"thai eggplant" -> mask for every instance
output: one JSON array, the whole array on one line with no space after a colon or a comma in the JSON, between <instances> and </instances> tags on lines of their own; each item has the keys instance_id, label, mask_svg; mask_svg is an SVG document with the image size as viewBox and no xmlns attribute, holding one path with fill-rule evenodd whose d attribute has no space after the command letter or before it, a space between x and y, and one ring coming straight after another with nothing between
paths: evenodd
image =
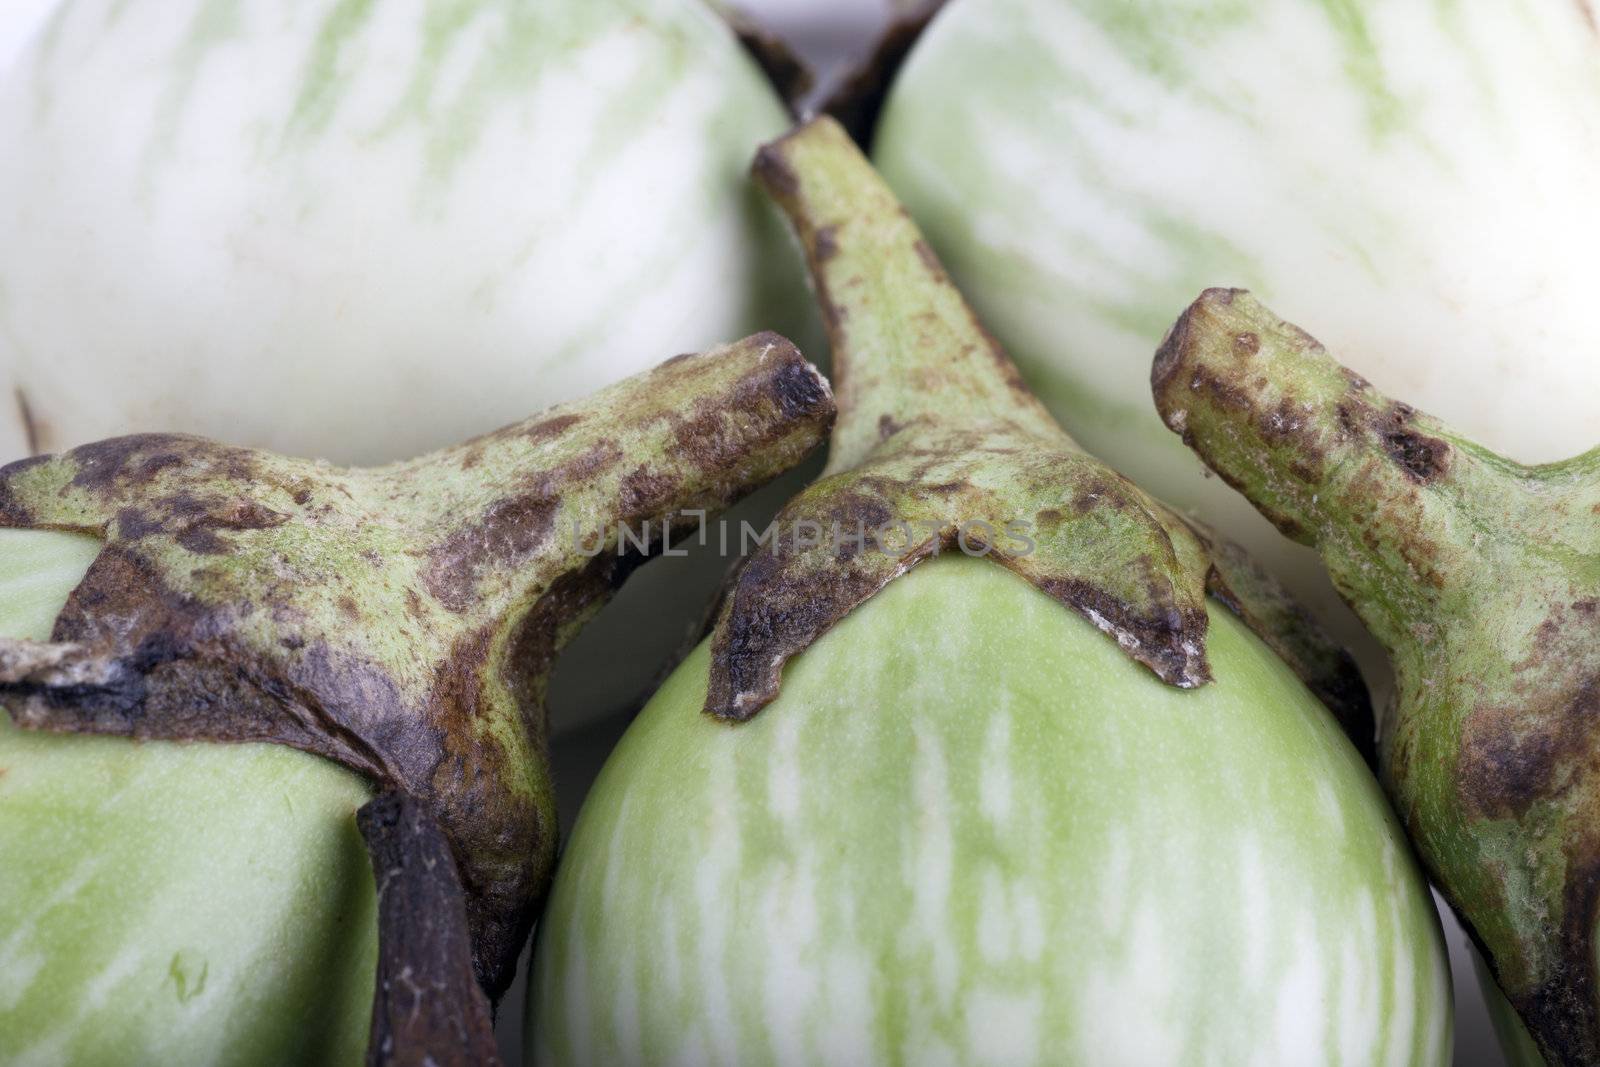
<instances>
[{"instance_id":1,"label":"thai eggplant","mask_svg":"<svg viewBox=\"0 0 1600 1067\"><path fill-rule=\"evenodd\" d=\"M407 459L643 371L659 352L692 351L767 328L803 337L811 322L786 322L787 309L807 310L777 222L741 185L748 145L782 132L786 109L718 16L699 0L506 0L345 2L341 0L61 0L0 89L0 365L14 368L16 393L0 393L0 461L132 432L164 429L342 463L375 464Z\"/></svg>"},{"instance_id":2,"label":"thai eggplant","mask_svg":"<svg viewBox=\"0 0 1600 1067\"><path fill-rule=\"evenodd\" d=\"M1596 924L1600 919L1600 678L1600 449L1563 462L1530 467L1505 459L1402 402L1391 400L1332 358L1318 342L1241 290L1208 290L1182 315L1156 356L1152 386L1166 424L1288 536L1319 551L1336 586L1391 655L1398 685L1394 705L1383 718L1380 751L1383 780L1430 873L1485 956L1490 969L1549 1064L1565 1067L1600 1062L1600 988L1596 976Z\"/></svg>"},{"instance_id":3,"label":"thai eggplant","mask_svg":"<svg viewBox=\"0 0 1600 1067\"><path fill-rule=\"evenodd\" d=\"M1365 636L1330 591L1314 556L1280 537L1177 447L1148 409L1146 363L1175 311L1207 285L1242 285L1318 331L1378 386L1448 418L1477 440L1528 463L1555 460L1589 444L1600 365L1593 355L1593 250L1600 242L1600 214L1593 209L1593 175L1600 171L1600 41L1592 3L1569 0L1445 3L1428 0L951 0L918 43L896 79L873 140L873 158L1050 409L1088 448L1175 505L1197 508L1326 616L1348 619L1347 644Z\"/></svg>"},{"instance_id":4,"label":"thai eggplant","mask_svg":"<svg viewBox=\"0 0 1600 1067\"><path fill-rule=\"evenodd\" d=\"M1261 573L1083 451L1053 422L970 311L911 222L837 123L815 120L760 153L755 173L790 217L804 247L832 343L839 416L824 477L792 500L732 584L714 630L634 721L585 802L536 936L526 1044L535 1064L1203 1063L1448 1063L1451 996L1438 921L1410 851L1354 745L1269 644L1281 650L1362 736L1366 696L1352 668Z\"/></svg>"},{"instance_id":5,"label":"thai eggplant","mask_svg":"<svg viewBox=\"0 0 1600 1067\"><path fill-rule=\"evenodd\" d=\"M378 464L412 457L622 379L664 352L687 351L772 328L807 346L819 332L776 215L743 182L748 147L785 129L785 107L729 30L700 0L579 0L345 3L340 0L54 0L49 18L13 66L0 56L0 462L136 431L177 431L339 463ZM577 652L581 660L555 681L553 730L635 706L681 649L722 569L714 559L652 567ZM622 641L638 653L621 661L594 651Z\"/></svg>"},{"instance_id":6,"label":"thai eggplant","mask_svg":"<svg viewBox=\"0 0 1600 1067\"><path fill-rule=\"evenodd\" d=\"M370 1030L376 1063L418 1052L413 1040L467 1041L461 1030L507 987L553 863L556 827L546 750L545 683L554 654L683 512L718 507L797 462L824 434L833 410L827 385L783 338L768 334L670 362L578 402L420 459L370 470L342 469L174 434L119 438L0 468L0 573L6 592L0 666L0 878L0 1049L21 1062L226 1063L351 1062ZM429 1019L407 1010L402 992L431 983L448 1011ZM357 810L379 877L368 872L351 815Z\"/></svg>"}]
</instances>

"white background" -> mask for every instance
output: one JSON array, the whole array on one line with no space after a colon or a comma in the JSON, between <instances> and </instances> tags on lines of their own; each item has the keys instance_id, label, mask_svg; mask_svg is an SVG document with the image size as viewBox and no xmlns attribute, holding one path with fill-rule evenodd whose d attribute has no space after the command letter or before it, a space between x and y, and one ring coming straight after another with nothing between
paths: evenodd
<instances>
[{"instance_id":1,"label":"white background","mask_svg":"<svg viewBox=\"0 0 1600 1067\"><path fill-rule=\"evenodd\" d=\"M869 48L876 32L886 19L891 0L739 0L737 6L755 15L795 45L824 80L835 74L851 59ZM1465 951L1465 938L1453 921L1446 921L1456 982L1457 1032L1457 1067L1488 1067L1501 1063ZM6 67L31 37L56 0L0 0L0 72ZM591 737L583 751L571 751L566 770L587 781L602 761L613 737L608 730ZM509 1053L517 1043L521 982L505 1000L501 1021L502 1046ZM562 808L569 813L576 809L570 795L562 797ZM574 749L585 745L583 738L573 738Z\"/></svg>"}]
</instances>

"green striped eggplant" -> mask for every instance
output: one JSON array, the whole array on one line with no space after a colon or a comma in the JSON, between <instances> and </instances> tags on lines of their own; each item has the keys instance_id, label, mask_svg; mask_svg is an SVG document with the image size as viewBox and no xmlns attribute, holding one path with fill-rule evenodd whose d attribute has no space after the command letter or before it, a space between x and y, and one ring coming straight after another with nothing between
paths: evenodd
<instances>
[{"instance_id":1,"label":"green striped eggplant","mask_svg":"<svg viewBox=\"0 0 1600 1067\"><path fill-rule=\"evenodd\" d=\"M170 430L343 463L387 463L447 445L645 370L665 351L694 351L762 329L785 329L785 308L806 309L776 221L741 184L748 146L785 128L785 109L723 21L700 0L384 0L63 0L0 88L0 363L14 370L14 389L0 398L0 461L131 432Z\"/></svg>"},{"instance_id":2,"label":"green striped eggplant","mask_svg":"<svg viewBox=\"0 0 1600 1067\"><path fill-rule=\"evenodd\" d=\"M101 737L62 737L22 730L0 713L0 1063L7 1065L237 1063L260 1063L351 1064L365 1053L376 960L374 880L353 817L371 790L357 774L329 761L274 744L207 745ZM45 531L0 529L0 637L42 641L101 547L96 538Z\"/></svg>"},{"instance_id":3,"label":"green striped eggplant","mask_svg":"<svg viewBox=\"0 0 1600 1067\"><path fill-rule=\"evenodd\" d=\"M874 158L1040 396L1086 446L1173 503L1199 508L1329 617L1342 613L1311 553L1278 537L1236 496L1211 479L1164 432L1148 406L1148 358L1178 310L1206 286L1246 286L1294 320L1316 323L1324 340L1376 385L1449 419L1471 437L1528 463L1560 459L1589 445L1600 391L1590 265L1600 234L1591 188L1600 166L1600 35L1588 0L1511 0L1501 3L1381 0L951 0L903 66L877 128ZM1354 641L1359 630L1347 615L1340 635Z\"/></svg>"},{"instance_id":4,"label":"green striped eggplant","mask_svg":"<svg viewBox=\"0 0 1600 1067\"><path fill-rule=\"evenodd\" d=\"M1356 749L1298 672L1357 726L1363 696L1349 660L1322 646L1261 574L1080 450L1051 420L968 310L912 224L837 124L818 119L761 152L756 173L789 214L805 248L832 342L839 413L825 476L793 500L731 587L713 635L679 667L627 731L582 809L537 933L528 1000L526 1047L535 1065L1056 1064L1448 1064L1452 997L1439 925L1411 851Z\"/></svg>"},{"instance_id":5,"label":"green striped eggplant","mask_svg":"<svg viewBox=\"0 0 1600 1067\"><path fill-rule=\"evenodd\" d=\"M1495 1023L1516 1063L1534 1063L1529 1036L1552 1067L1600 1063L1600 639L1600 447L1563 461L1528 467L1491 452L1440 421L1384 394L1246 291L1215 289L1204 292L1179 319L1157 355L1151 382L1167 425L1287 534L1319 551L1335 583L1392 657L1398 696L1380 745L1383 780L1428 870L1484 954L1489 970L1528 1033L1490 990Z\"/></svg>"},{"instance_id":6,"label":"green striped eggplant","mask_svg":"<svg viewBox=\"0 0 1600 1067\"><path fill-rule=\"evenodd\" d=\"M637 561L620 559L620 527L660 543L662 524L681 509L714 509L794 464L820 441L833 411L826 383L785 340L767 333L662 367L455 448L384 468L343 469L179 435L152 434L109 440L0 467L0 922L0 1065L358 1063L371 1038L373 1063L482 1063L489 1003L508 986L554 862L556 817L547 748L546 685L553 658Z\"/></svg>"}]
</instances>

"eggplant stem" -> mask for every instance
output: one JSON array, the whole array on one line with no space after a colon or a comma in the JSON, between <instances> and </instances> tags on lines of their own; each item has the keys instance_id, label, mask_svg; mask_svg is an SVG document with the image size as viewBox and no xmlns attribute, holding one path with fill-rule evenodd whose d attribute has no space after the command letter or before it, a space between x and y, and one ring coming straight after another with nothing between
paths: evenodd
<instances>
[{"instance_id":1,"label":"eggplant stem","mask_svg":"<svg viewBox=\"0 0 1600 1067\"><path fill-rule=\"evenodd\" d=\"M185 436L161 434L114 439L0 468L0 525L96 533L106 544L55 621L52 647L0 641L0 700L24 728L160 739L280 743L332 759L382 787L400 788L429 804L460 858L479 978L493 995L506 988L556 857L554 791L547 762L545 682L557 651L623 580L640 554L623 530L658 545L668 521L720 508L797 463L819 443L832 419L828 386L787 340L767 333L696 356L679 357L582 400L422 459L381 468L348 470Z\"/></svg>"},{"instance_id":2,"label":"eggplant stem","mask_svg":"<svg viewBox=\"0 0 1600 1067\"><path fill-rule=\"evenodd\" d=\"M733 582L715 629L705 711L723 721L747 721L778 696L783 666L857 606L928 557L958 548L1005 566L1115 639L1125 652L1169 685L1195 688L1211 678L1205 654L1207 587L1216 572L1205 546L1186 522L1078 447L1028 389L1015 366L985 330L903 208L838 122L822 116L759 151L753 172L785 212L802 243L830 338L838 412L825 476L790 502L777 518L777 542L762 547ZM1245 603L1265 585L1240 581L1233 604L1247 624L1287 617L1279 605ZM1322 685L1359 703L1345 721L1369 721L1363 686ZM1301 657L1323 683L1337 655ZM1320 640L1307 619L1305 649Z\"/></svg>"},{"instance_id":3,"label":"eggplant stem","mask_svg":"<svg viewBox=\"0 0 1600 1067\"><path fill-rule=\"evenodd\" d=\"M377 886L379 954L367 1060L368 1067L474 1067L501 1067L489 999L474 976L472 945L461 882L447 837L422 802L402 791L392 790L380 794L357 811L357 823L368 848Z\"/></svg>"},{"instance_id":4,"label":"eggplant stem","mask_svg":"<svg viewBox=\"0 0 1600 1067\"><path fill-rule=\"evenodd\" d=\"M789 218L802 244L827 331L832 355L831 377L838 409L826 475L860 466L890 431L924 419L1006 422L1065 447L1077 447L1026 386L1014 364L978 320L907 213L836 121L824 119L809 122L758 152L753 173Z\"/></svg>"},{"instance_id":5,"label":"eggplant stem","mask_svg":"<svg viewBox=\"0 0 1600 1067\"><path fill-rule=\"evenodd\" d=\"M1408 405L1386 398L1357 374L1341 366L1306 332L1279 319L1245 291L1209 289L1180 317L1156 355L1151 384L1164 419L1209 465L1288 535L1318 548L1336 586L1390 653L1398 683L1396 712L1383 723L1379 763L1386 786L1428 868L1488 958L1497 979L1552 1065L1600 1062L1600 990L1594 951L1600 908L1600 518L1600 448L1562 462L1528 467L1496 455Z\"/></svg>"}]
</instances>

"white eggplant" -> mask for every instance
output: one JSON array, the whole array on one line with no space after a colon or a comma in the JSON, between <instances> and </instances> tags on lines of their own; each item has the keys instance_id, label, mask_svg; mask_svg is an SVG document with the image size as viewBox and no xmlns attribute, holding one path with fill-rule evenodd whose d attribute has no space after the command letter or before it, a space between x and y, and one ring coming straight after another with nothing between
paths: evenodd
<instances>
[{"instance_id":1,"label":"white eggplant","mask_svg":"<svg viewBox=\"0 0 1600 1067\"><path fill-rule=\"evenodd\" d=\"M133 431L182 431L294 455L370 465L420 454L595 390L678 352L785 324L783 308L805 306L776 221L741 183L749 146L783 129L785 110L723 21L700 0L482 0L465 4L164 0L64 0L0 87L0 362L15 378L0 402L0 444L47 452Z\"/></svg>"},{"instance_id":2,"label":"white eggplant","mask_svg":"<svg viewBox=\"0 0 1600 1067\"><path fill-rule=\"evenodd\" d=\"M1592 311L1600 228L1592 187L1600 166L1600 42L1588 4L1557 0L1494 3L1142 0L954 0L931 25L900 73L876 131L875 160L1037 392L1085 446L1169 501L1201 510L1329 614L1340 610L1313 554L1280 538L1244 501L1205 472L1164 428L1149 403L1149 358L1177 310L1207 286L1247 287L1293 321L1316 323L1320 338L1378 387L1439 415L1476 440L1526 463L1560 459L1590 446L1600 409L1600 338ZM1347 615L1346 639L1361 632Z\"/></svg>"}]
</instances>

